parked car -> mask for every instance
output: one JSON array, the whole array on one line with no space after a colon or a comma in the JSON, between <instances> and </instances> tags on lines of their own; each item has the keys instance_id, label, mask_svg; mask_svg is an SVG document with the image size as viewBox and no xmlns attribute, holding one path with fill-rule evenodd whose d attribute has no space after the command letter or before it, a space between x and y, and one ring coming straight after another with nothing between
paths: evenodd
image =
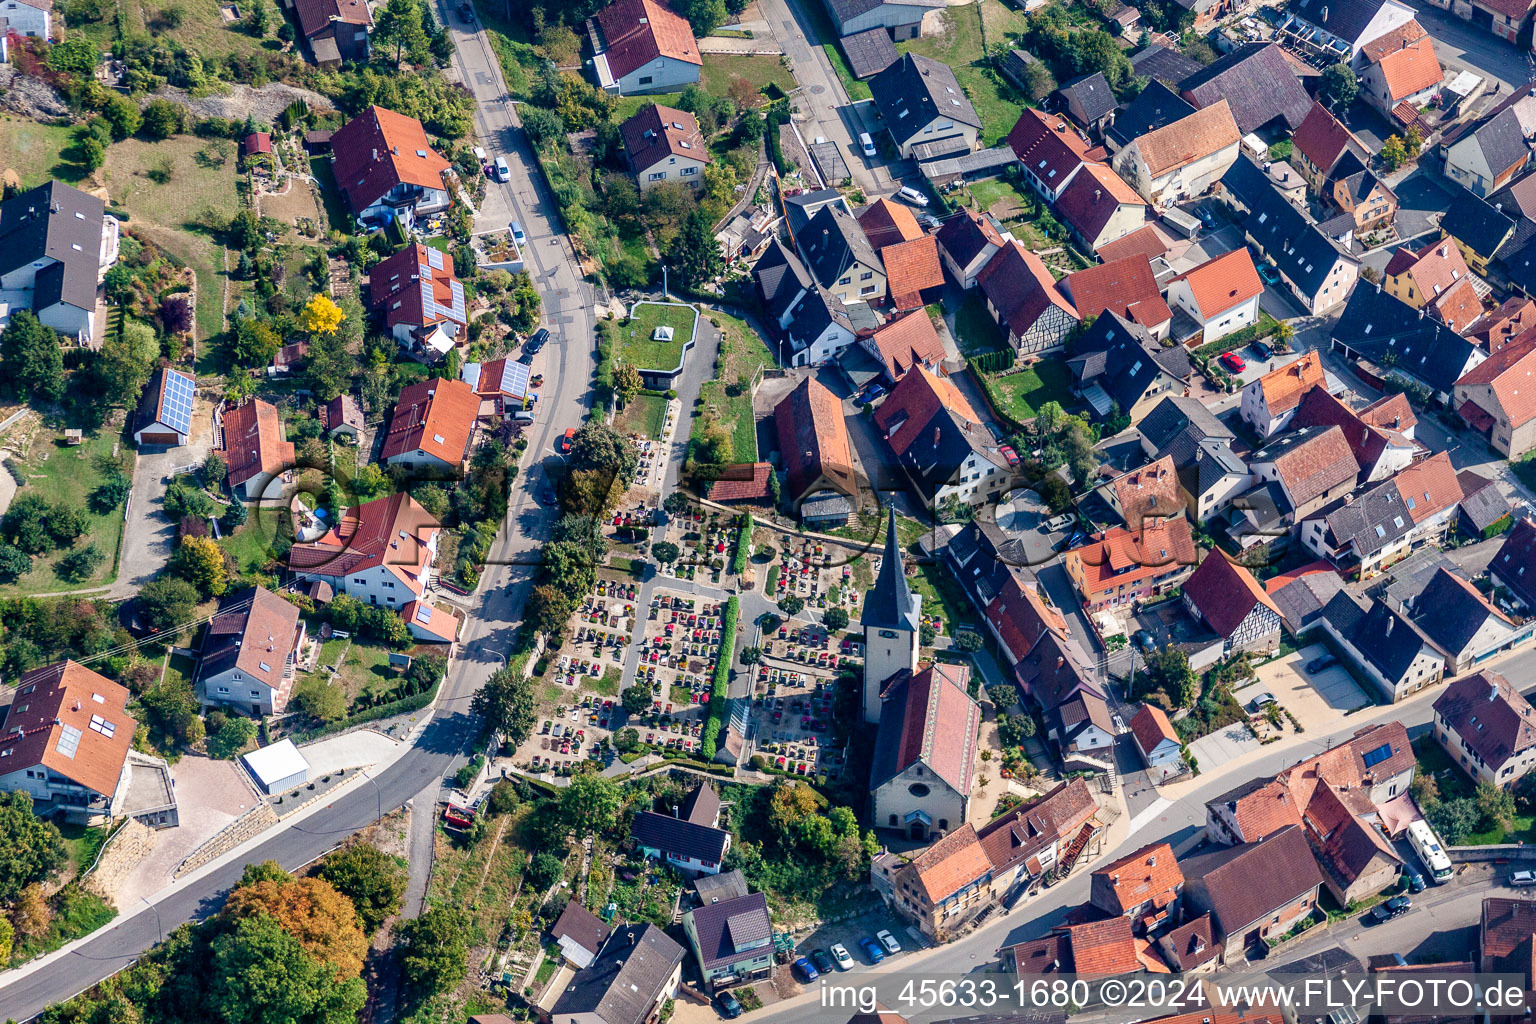
<instances>
[{"instance_id":1,"label":"parked car","mask_svg":"<svg viewBox=\"0 0 1536 1024\"><path fill-rule=\"evenodd\" d=\"M1012 447L1005 445L1000 445L998 451L1006 460L1010 466L1016 466L1020 463L1020 459L1016 452Z\"/></svg>"},{"instance_id":2,"label":"parked car","mask_svg":"<svg viewBox=\"0 0 1536 1024\"><path fill-rule=\"evenodd\" d=\"M810 957L816 968L821 973L830 973L835 969L833 959L826 949L817 949L812 951Z\"/></svg>"},{"instance_id":3,"label":"parked car","mask_svg":"<svg viewBox=\"0 0 1536 1024\"><path fill-rule=\"evenodd\" d=\"M1252 699L1249 706L1256 712L1261 712L1269 706L1276 704L1276 700L1272 694L1268 692L1261 692Z\"/></svg>"},{"instance_id":4,"label":"parked car","mask_svg":"<svg viewBox=\"0 0 1536 1024\"><path fill-rule=\"evenodd\" d=\"M538 500L545 506L552 507L558 504L558 498L553 488L547 485L538 493Z\"/></svg>"},{"instance_id":5,"label":"parked car","mask_svg":"<svg viewBox=\"0 0 1536 1024\"><path fill-rule=\"evenodd\" d=\"M1261 278L1266 285L1274 286L1281 283L1281 279L1277 270L1273 265L1266 261L1257 262L1257 270Z\"/></svg>"},{"instance_id":6,"label":"parked car","mask_svg":"<svg viewBox=\"0 0 1536 1024\"><path fill-rule=\"evenodd\" d=\"M877 154L876 147L869 132L862 132L859 136L859 141L864 157L874 158Z\"/></svg>"},{"instance_id":7,"label":"parked car","mask_svg":"<svg viewBox=\"0 0 1536 1024\"><path fill-rule=\"evenodd\" d=\"M1068 529L1076 522L1076 516L1070 512L1051 518L1044 523L1044 528L1049 532L1056 532Z\"/></svg>"},{"instance_id":8,"label":"parked car","mask_svg":"<svg viewBox=\"0 0 1536 1024\"><path fill-rule=\"evenodd\" d=\"M1426 884L1422 876L1419 872L1410 869L1405 872L1405 876L1410 892L1417 893L1424 891Z\"/></svg>"},{"instance_id":9,"label":"parked car","mask_svg":"<svg viewBox=\"0 0 1536 1024\"><path fill-rule=\"evenodd\" d=\"M927 195L921 191L910 186L902 186L896 194L896 198L913 205L926 208L930 201Z\"/></svg>"},{"instance_id":10,"label":"parked car","mask_svg":"<svg viewBox=\"0 0 1536 1024\"><path fill-rule=\"evenodd\" d=\"M504 157L497 157L494 163L494 178L499 182L506 183L510 178L510 168Z\"/></svg>"},{"instance_id":11,"label":"parked car","mask_svg":"<svg viewBox=\"0 0 1536 1024\"><path fill-rule=\"evenodd\" d=\"M883 385L877 384L873 384L864 392L864 399L866 403L871 404L878 400L886 394L886 390Z\"/></svg>"},{"instance_id":12,"label":"parked car","mask_svg":"<svg viewBox=\"0 0 1536 1024\"><path fill-rule=\"evenodd\" d=\"M1156 646L1153 636L1146 629L1139 629L1133 635L1133 641L1138 648L1142 650L1144 654L1150 654L1155 650Z\"/></svg>"},{"instance_id":13,"label":"parked car","mask_svg":"<svg viewBox=\"0 0 1536 1024\"><path fill-rule=\"evenodd\" d=\"M576 428L567 428L563 435L556 440L556 448L558 453L562 455L569 453L571 449L573 440L577 432Z\"/></svg>"},{"instance_id":14,"label":"parked car","mask_svg":"<svg viewBox=\"0 0 1536 1024\"><path fill-rule=\"evenodd\" d=\"M1220 356L1219 360L1227 369L1233 373L1242 373L1246 368L1246 364L1244 360L1234 352L1227 352Z\"/></svg>"},{"instance_id":15,"label":"parked car","mask_svg":"<svg viewBox=\"0 0 1536 1024\"><path fill-rule=\"evenodd\" d=\"M835 943L830 948L831 954L836 965L839 970L849 970L854 965L854 961L849 952L843 944L839 943Z\"/></svg>"},{"instance_id":16,"label":"parked car","mask_svg":"<svg viewBox=\"0 0 1536 1024\"><path fill-rule=\"evenodd\" d=\"M1262 360L1269 360L1273 355L1273 350L1265 341L1256 341L1250 345L1250 348L1257 357Z\"/></svg>"},{"instance_id":17,"label":"parked car","mask_svg":"<svg viewBox=\"0 0 1536 1024\"><path fill-rule=\"evenodd\" d=\"M892 933L888 930L880 930L876 936L886 951L891 954L902 953L902 947Z\"/></svg>"},{"instance_id":18,"label":"parked car","mask_svg":"<svg viewBox=\"0 0 1536 1024\"><path fill-rule=\"evenodd\" d=\"M524 351L528 353L537 353L546 343L549 337L549 331L544 328L538 328L523 345Z\"/></svg>"},{"instance_id":19,"label":"parked car","mask_svg":"<svg viewBox=\"0 0 1536 1024\"><path fill-rule=\"evenodd\" d=\"M866 936L861 939L859 945L871 962L877 964L883 961L885 954L879 943L872 938Z\"/></svg>"},{"instance_id":20,"label":"parked car","mask_svg":"<svg viewBox=\"0 0 1536 1024\"><path fill-rule=\"evenodd\" d=\"M1389 899L1375 907L1371 913L1371 920L1376 923L1381 923L1407 913L1412 906L1410 897L1403 895Z\"/></svg>"},{"instance_id":21,"label":"parked car","mask_svg":"<svg viewBox=\"0 0 1536 1024\"><path fill-rule=\"evenodd\" d=\"M819 975L817 969L807 958L802 956L795 960L792 967L797 976L804 982L814 981Z\"/></svg>"},{"instance_id":22,"label":"parked car","mask_svg":"<svg viewBox=\"0 0 1536 1024\"><path fill-rule=\"evenodd\" d=\"M729 992L719 994L718 1000L721 1016L727 1019L733 1019L740 1016L743 1011L743 1006L736 997Z\"/></svg>"},{"instance_id":23,"label":"parked car","mask_svg":"<svg viewBox=\"0 0 1536 1024\"><path fill-rule=\"evenodd\" d=\"M1216 226L1216 219L1209 209L1205 207L1198 207L1194 210L1196 214L1207 229L1214 229Z\"/></svg>"},{"instance_id":24,"label":"parked car","mask_svg":"<svg viewBox=\"0 0 1536 1024\"><path fill-rule=\"evenodd\" d=\"M514 220L510 223L509 228L514 241L519 248L526 246L526 237L520 222Z\"/></svg>"},{"instance_id":25,"label":"parked car","mask_svg":"<svg viewBox=\"0 0 1536 1024\"><path fill-rule=\"evenodd\" d=\"M1527 887L1536 885L1536 871L1528 870L1515 870L1510 873L1508 880L1508 884L1512 887Z\"/></svg>"},{"instance_id":26,"label":"parked car","mask_svg":"<svg viewBox=\"0 0 1536 1024\"><path fill-rule=\"evenodd\" d=\"M469 23L473 23L474 19L474 10L472 4L464 2L458 6L458 11L462 20Z\"/></svg>"},{"instance_id":27,"label":"parked car","mask_svg":"<svg viewBox=\"0 0 1536 1024\"><path fill-rule=\"evenodd\" d=\"M1308 662L1306 666L1306 671L1310 674L1315 674L1325 670L1337 664L1337 658L1331 654L1324 654Z\"/></svg>"}]
</instances>

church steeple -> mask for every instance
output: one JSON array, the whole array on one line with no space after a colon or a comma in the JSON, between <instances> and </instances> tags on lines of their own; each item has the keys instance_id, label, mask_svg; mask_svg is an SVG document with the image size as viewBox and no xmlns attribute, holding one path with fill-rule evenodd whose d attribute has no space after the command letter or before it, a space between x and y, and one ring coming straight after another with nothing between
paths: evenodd
<instances>
[{"instance_id":1,"label":"church steeple","mask_svg":"<svg viewBox=\"0 0 1536 1024\"><path fill-rule=\"evenodd\" d=\"M861 622L864 627L895 629L917 632L920 624L920 599L913 594L905 578L896 526L894 503L889 508L886 540L881 570L873 588L866 593Z\"/></svg>"}]
</instances>

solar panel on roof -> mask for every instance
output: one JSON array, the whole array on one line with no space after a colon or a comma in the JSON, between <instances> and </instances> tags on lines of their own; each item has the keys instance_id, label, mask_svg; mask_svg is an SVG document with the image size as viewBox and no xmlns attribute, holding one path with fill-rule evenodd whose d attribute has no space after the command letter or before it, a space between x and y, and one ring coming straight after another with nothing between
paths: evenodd
<instances>
[{"instance_id":1,"label":"solar panel on roof","mask_svg":"<svg viewBox=\"0 0 1536 1024\"><path fill-rule=\"evenodd\" d=\"M181 433L190 433L190 428L195 386L191 378L172 370L166 370L162 390L160 420Z\"/></svg>"},{"instance_id":2,"label":"solar panel on roof","mask_svg":"<svg viewBox=\"0 0 1536 1024\"><path fill-rule=\"evenodd\" d=\"M433 607L423 604L419 604L415 619L425 624L429 624L431 620L433 611Z\"/></svg>"},{"instance_id":3,"label":"solar panel on roof","mask_svg":"<svg viewBox=\"0 0 1536 1024\"><path fill-rule=\"evenodd\" d=\"M429 265L434 269L440 270L444 268L443 259L443 254L435 248L427 247L426 252Z\"/></svg>"},{"instance_id":4,"label":"solar panel on roof","mask_svg":"<svg viewBox=\"0 0 1536 1024\"><path fill-rule=\"evenodd\" d=\"M1392 753L1392 749L1390 744L1384 744L1363 755L1363 761L1365 766L1369 768L1388 759Z\"/></svg>"},{"instance_id":5,"label":"solar panel on roof","mask_svg":"<svg viewBox=\"0 0 1536 1024\"><path fill-rule=\"evenodd\" d=\"M73 758L77 751L83 732L77 727L70 725L66 725L61 728L61 732L56 747L57 752L62 756Z\"/></svg>"}]
</instances>

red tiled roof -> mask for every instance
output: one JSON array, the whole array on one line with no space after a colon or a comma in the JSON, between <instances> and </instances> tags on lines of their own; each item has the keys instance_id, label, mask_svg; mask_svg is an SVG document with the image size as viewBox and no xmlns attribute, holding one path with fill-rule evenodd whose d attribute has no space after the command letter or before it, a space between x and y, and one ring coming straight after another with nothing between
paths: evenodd
<instances>
[{"instance_id":1,"label":"red tiled roof","mask_svg":"<svg viewBox=\"0 0 1536 1024\"><path fill-rule=\"evenodd\" d=\"M1514 296L1506 300L1477 326L1477 330L1467 335L1469 339L1478 342L1490 353L1496 352L1511 341L1536 325L1536 302L1523 296Z\"/></svg>"},{"instance_id":2,"label":"red tiled roof","mask_svg":"<svg viewBox=\"0 0 1536 1024\"><path fill-rule=\"evenodd\" d=\"M1434 710L1494 771L1498 771L1507 761L1536 746L1536 711L1519 691L1505 676L1488 669L1453 681L1434 703ZM1453 576L1457 581L1486 603L1470 584Z\"/></svg>"},{"instance_id":3,"label":"red tiled roof","mask_svg":"<svg viewBox=\"0 0 1536 1024\"><path fill-rule=\"evenodd\" d=\"M1536 939L1536 900L1484 897L1480 921L1480 950L1482 963L1485 970L1496 970L1505 967L1502 961L1524 945Z\"/></svg>"},{"instance_id":4,"label":"red tiled roof","mask_svg":"<svg viewBox=\"0 0 1536 1024\"><path fill-rule=\"evenodd\" d=\"M1404 431L1412 429L1418 422L1405 394L1396 393L1381 398L1359 411L1358 417L1362 422L1385 430Z\"/></svg>"},{"instance_id":5,"label":"red tiled roof","mask_svg":"<svg viewBox=\"0 0 1536 1024\"><path fill-rule=\"evenodd\" d=\"M239 601L227 597L223 604L230 610L220 610L210 621L202 651L204 674L223 671L228 667L235 667L276 691L282 688L288 658L294 654L300 617L299 608L263 587L258 586L238 595ZM282 704L278 702L273 710L282 712Z\"/></svg>"},{"instance_id":6,"label":"red tiled roof","mask_svg":"<svg viewBox=\"0 0 1536 1024\"><path fill-rule=\"evenodd\" d=\"M252 399L224 414L222 422L222 453L228 467L228 481L234 488L263 473L275 475L292 467L295 459L293 444L283 439L284 432L275 406L257 399Z\"/></svg>"},{"instance_id":7,"label":"red tiled roof","mask_svg":"<svg viewBox=\"0 0 1536 1024\"><path fill-rule=\"evenodd\" d=\"M1266 580L1264 584L1267 593L1273 595L1289 584L1303 577L1318 574L1332 574L1337 575L1337 571L1330 563L1320 560L1280 574Z\"/></svg>"},{"instance_id":8,"label":"red tiled roof","mask_svg":"<svg viewBox=\"0 0 1536 1024\"><path fill-rule=\"evenodd\" d=\"M1292 501L1299 505L1308 502L1358 475L1359 467L1340 427L1331 426L1280 453L1273 459L1277 477L1284 485Z\"/></svg>"},{"instance_id":9,"label":"red tiled roof","mask_svg":"<svg viewBox=\"0 0 1536 1024\"><path fill-rule=\"evenodd\" d=\"M1375 466L1383 451L1391 444L1410 444L1399 432L1408 427L1380 428L1367 421L1363 413L1358 414L1322 387L1313 387L1306 392L1297 410L1292 426L1297 429L1313 426L1337 425L1344 433L1345 439L1362 471ZM1389 424L1392 417L1382 416Z\"/></svg>"},{"instance_id":10,"label":"red tiled roof","mask_svg":"<svg viewBox=\"0 0 1536 1024\"><path fill-rule=\"evenodd\" d=\"M341 426L351 426L361 430L365 424L364 417L355 397L350 394L342 394L319 409L319 419L323 428L327 430L334 430Z\"/></svg>"},{"instance_id":11,"label":"red tiled roof","mask_svg":"<svg viewBox=\"0 0 1536 1024\"><path fill-rule=\"evenodd\" d=\"M937 904L962 888L986 876L991 871L991 865L977 837L974 827L968 822L937 841L913 858L911 865L919 879L930 903Z\"/></svg>"},{"instance_id":12,"label":"red tiled roof","mask_svg":"<svg viewBox=\"0 0 1536 1024\"><path fill-rule=\"evenodd\" d=\"M1015 240L998 250L978 274L977 282L1004 322L1014 333L1023 337L1050 305L1059 308L1075 320L1081 319L1077 309L1063 294L1051 274L1039 257Z\"/></svg>"},{"instance_id":13,"label":"red tiled roof","mask_svg":"<svg viewBox=\"0 0 1536 1024\"><path fill-rule=\"evenodd\" d=\"M663 160L673 156L694 160L706 164L710 162L709 148L701 133L695 116L685 111L652 103L621 123L620 130L632 173L640 175Z\"/></svg>"},{"instance_id":14,"label":"red tiled roof","mask_svg":"<svg viewBox=\"0 0 1536 1024\"><path fill-rule=\"evenodd\" d=\"M1411 304L1436 304L1461 283L1469 283L1472 275L1457 246L1446 238L1424 246L1416 252L1403 247L1395 252L1384 272L1388 278L1405 276L1414 293L1409 300ZM1455 322L1448 316L1442 316L1444 320L1456 330L1458 322L1469 323L1474 316ZM1479 316L1482 310L1474 292L1473 304Z\"/></svg>"},{"instance_id":15,"label":"red tiled roof","mask_svg":"<svg viewBox=\"0 0 1536 1024\"><path fill-rule=\"evenodd\" d=\"M361 212L398 185L409 184L442 191L445 187L443 175L451 165L432 149L420 120L374 105L335 132L332 139L333 171L338 185L346 195L354 212Z\"/></svg>"},{"instance_id":16,"label":"red tiled roof","mask_svg":"<svg viewBox=\"0 0 1536 1024\"><path fill-rule=\"evenodd\" d=\"M1006 143L1037 178L1054 190L1085 160L1088 146L1064 118L1045 114L1033 108L1025 110L1007 137Z\"/></svg>"},{"instance_id":17,"label":"red tiled roof","mask_svg":"<svg viewBox=\"0 0 1536 1024\"><path fill-rule=\"evenodd\" d=\"M1003 638L1006 648L1014 659L1022 659L1047 632L1065 638L1068 630L1065 619L1057 609L1045 603L1033 586L1020 583L1010 574L1008 582L986 607L985 615Z\"/></svg>"},{"instance_id":18,"label":"red tiled roof","mask_svg":"<svg viewBox=\"0 0 1536 1024\"><path fill-rule=\"evenodd\" d=\"M1170 845L1164 841L1148 845L1095 870L1090 878L1093 904L1110 913L1121 915L1142 904L1166 896L1176 895L1183 885L1184 878Z\"/></svg>"},{"instance_id":19,"label":"red tiled roof","mask_svg":"<svg viewBox=\"0 0 1536 1024\"><path fill-rule=\"evenodd\" d=\"M339 522L325 535L313 542L294 544L289 553L289 568L296 572L331 577L343 577L380 565L385 566L413 592L419 596L424 588L423 578L432 559L440 524L405 492L398 493L345 510Z\"/></svg>"},{"instance_id":20,"label":"red tiled roof","mask_svg":"<svg viewBox=\"0 0 1536 1024\"><path fill-rule=\"evenodd\" d=\"M271 138L269 134L264 132L254 132L247 135L244 140L244 151L246 155L264 154L272 152Z\"/></svg>"},{"instance_id":21,"label":"red tiled roof","mask_svg":"<svg viewBox=\"0 0 1536 1024\"><path fill-rule=\"evenodd\" d=\"M774 414L780 451L787 474L788 493L795 502L804 497L818 478L825 478L833 489L849 497L855 496L856 490L849 439L840 401L824 386L812 378L807 378L775 407Z\"/></svg>"},{"instance_id":22,"label":"red tiled roof","mask_svg":"<svg viewBox=\"0 0 1536 1024\"><path fill-rule=\"evenodd\" d=\"M1100 163L1086 163L1055 203L1057 215L1092 244L1118 210L1125 205L1145 208L1147 204L1136 191L1108 166Z\"/></svg>"},{"instance_id":23,"label":"red tiled roof","mask_svg":"<svg viewBox=\"0 0 1536 1024\"><path fill-rule=\"evenodd\" d=\"M1470 279L1463 279L1452 287L1431 304L1431 311L1444 323L1459 334L1483 316L1482 301Z\"/></svg>"},{"instance_id":24,"label":"red tiled roof","mask_svg":"<svg viewBox=\"0 0 1536 1024\"><path fill-rule=\"evenodd\" d=\"M1121 238L1104 244L1099 247L1097 254L1103 262L1111 262L1135 256L1145 256L1148 260L1166 254L1171 247L1169 242L1154 224L1148 224Z\"/></svg>"},{"instance_id":25,"label":"red tiled roof","mask_svg":"<svg viewBox=\"0 0 1536 1024\"><path fill-rule=\"evenodd\" d=\"M886 272L889 292L896 310L914 310L924 306L922 291L942 287L945 282L936 237L923 236L913 240L887 246L879 251Z\"/></svg>"},{"instance_id":26,"label":"red tiled roof","mask_svg":"<svg viewBox=\"0 0 1536 1024\"><path fill-rule=\"evenodd\" d=\"M1180 495L1179 482L1172 455L1165 455L1160 459L1116 477L1106 485L1112 492L1127 526L1131 529L1138 529L1148 517L1156 519L1184 515L1187 506Z\"/></svg>"},{"instance_id":27,"label":"red tiled roof","mask_svg":"<svg viewBox=\"0 0 1536 1024\"><path fill-rule=\"evenodd\" d=\"M935 414L945 408L952 409L973 423L980 423L981 419L959 391L948 379L936 376L918 365L902 377L875 415L876 424L884 431L889 430L889 425L898 420L898 414L905 413L905 418L889 436L888 443L898 457L922 434Z\"/></svg>"},{"instance_id":28,"label":"red tiled roof","mask_svg":"<svg viewBox=\"0 0 1536 1024\"><path fill-rule=\"evenodd\" d=\"M1090 598L1115 587L1133 585L1143 580L1169 572L1177 566L1193 566L1197 557L1197 551L1187 519L1177 518L1132 531L1120 526L1095 536L1086 545L1066 552L1067 564L1077 563L1086 590L1085 597Z\"/></svg>"},{"instance_id":29,"label":"red tiled roof","mask_svg":"<svg viewBox=\"0 0 1536 1024\"><path fill-rule=\"evenodd\" d=\"M877 199L858 215L857 219L871 245L877 250L893 245L922 238L924 234L910 209L882 197Z\"/></svg>"},{"instance_id":30,"label":"red tiled roof","mask_svg":"<svg viewBox=\"0 0 1536 1024\"><path fill-rule=\"evenodd\" d=\"M1229 637L1257 605L1263 605L1275 613L1278 627L1279 609L1248 569L1229 560L1220 549L1213 549L1184 584L1184 595L1192 602L1214 631L1224 638Z\"/></svg>"},{"instance_id":31,"label":"red tiled roof","mask_svg":"<svg viewBox=\"0 0 1536 1024\"><path fill-rule=\"evenodd\" d=\"M1515 341L1505 345L1459 379L1457 385L1488 385L1511 428L1517 428L1536 418L1536 350L1536 328ZM1472 424L1480 429L1485 429L1495 421L1485 410L1478 409L1488 421Z\"/></svg>"},{"instance_id":32,"label":"red tiled roof","mask_svg":"<svg viewBox=\"0 0 1536 1024\"><path fill-rule=\"evenodd\" d=\"M1409 511L1412 522L1419 523L1456 504L1463 496L1449 453L1442 451L1415 463L1399 472L1392 480Z\"/></svg>"},{"instance_id":33,"label":"red tiled roof","mask_svg":"<svg viewBox=\"0 0 1536 1024\"><path fill-rule=\"evenodd\" d=\"M769 478L773 472L771 463L759 462L738 464L726 467L719 478L712 483L708 495L709 500L718 502L760 499L765 498L770 493Z\"/></svg>"},{"instance_id":34,"label":"red tiled roof","mask_svg":"<svg viewBox=\"0 0 1536 1024\"><path fill-rule=\"evenodd\" d=\"M1322 170L1325 174L1331 171L1334 165L1355 140L1351 132L1320 103L1314 102L1306 117L1292 135L1293 146L1312 164ZM1361 153L1365 152L1364 147L1358 147Z\"/></svg>"},{"instance_id":35,"label":"red tiled roof","mask_svg":"<svg viewBox=\"0 0 1536 1024\"><path fill-rule=\"evenodd\" d=\"M1082 975L1113 975L1136 972L1140 968L1131 922L1128 918L1118 916L1104 920L1069 926L1065 929L1070 940L1075 973Z\"/></svg>"},{"instance_id":36,"label":"red tiled roof","mask_svg":"<svg viewBox=\"0 0 1536 1024\"><path fill-rule=\"evenodd\" d=\"M1108 309L1145 327L1151 328L1168 321L1172 314L1162 297L1148 258L1139 255L1091 267L1070 274L1061 281L1062 290L1068 295L1081 318L1096 316Z\"/></svg>"},{"instance_id":37,"label":"red tiled roof","mask_svg":"<svg viewBox=\"0 0 1536 1024\"><path fill-rule=\"evenodd\" d=\"M1094 817L1098 806L1082 777L1058 785L1038 799L1000 815L978 830L978 835L996 874L1032 858L1042 850L1062 840L1068 840Z\"/></svg>"},{"instance_id":38,"label":"red tiled roof","mask_svg":"<svg viewBox=\"0 0 1536 1024\"><path fill-rule=\"evenodd\" d=\"M366 0L295 0L294 7L302 32L306 38L321 35L335 23L364 26L371 26L373 22Z\"/></svg>"},{"instance_id":39,"label":"red tiled roof","mask_svg":"<svg viewBox=\"0 0 1536 1024\"><path fill-rule=\"evenodd\" d=\"M934 663L920 667L916 675L904 676L896 686L905 686L905 693L887 691L884 699L904 701L893 769L897 774L920 761L960 794L970 794L975 765L976 728L980 718L980 708L968 695L970 668L964 665Z\"/></svg>"},{"instance_id":40,"label":"red tiled roof","mask_svg":"<svg viewBox=\"0 0 1536 1024\"><path fill-rule=\"evenodd\" d=\"M466 382L439 377L418 382L403 389L395 406L386 439L381 452L381 461L419 450L436 457L451 465L457 465L466 457L479 409L479 398Z\"/></svg>"},{"instance_id":41,"label":"red tiled roof","mask_svg":"<svg viewBox=\"0 0 1536 1024\"><path fill-rule=\"evenodd\" d=\"M1288 826L1258 842L1193 859L1184 865L1192 886L1198 880L1203 886L1222 932L1228 936L1242 933L1261 920L1268 922L1270 916L1320 886L1322 879L1302 829Z\"/></svg>"},{"instance_id":42,"label":"red tiled roof","mask_svg":"<svg viewBox=\"0 0 1536 1024\"><path fill-rule=\"evenodd\" d=\"M1177 744L1179 740L1177 733L1167 715L1161 708L1151 704L1144 704L1131 720L1130 727L1137 742L1144 754L1150 754L1163 740L1169 740Z\"/></svg>"},{"instance_id":43,"label":"red tiled roof","mask_svg":"<svg viewBox=\"0 0 1536 1024\"><path fill-rule=\"evenodd\" d=\"M667 57L702 66L702 60L689 23L667 6L650 0L617 0L595 15L606 47L602 52L615 79L621 78L660 57Z\"/></svg>"},{"instance_id":44,"label":"red tiled roof","mask_svg":"<svg viewBox=\"0 0 1536 1024\"><path fill-rule=\"evenodd\" d=\"M899 378L916 364L938 366L945 358L944 348L930 317L922 310L916 310L881 327L871 336L892 379Z\"/></svg>"},{"instance_id":45,"label":"red tiled roof","mask_svg":"<svg viewBox=\"0 0 1536 1024\"><path fill-rule=\"evenodd\" d=\"M1363 48L1363 53L1369 62L1379 64L1393 104L1442 82L1444 76L1435 52L1432 39L1415 21L1411 21Z\"/></svg>"},{"instance_id":46,"label":"red tiled roof","mask_svg":"<svg viewBox=\"0 0 1536 1024\"><path fill-rule=\"evenodd\" d=\"M1134 143L1148 169L1149 177L1154 179L1239 143L1240 133L1227 101L1222 99L1164 127L1142 135Z\"/></svg>"},{"instance_id":47,"label":"red tiled roof","mask_svg":"<svg viewBox=\"0 0 1536 1024\"><path fill-rule=\"evenodd\" d=\"M6 773L40 766L108 798L114 795L138 724L127 712L128 689L71 660L67 660L26 672L16 680L17 691L6 714L0 748ZM61 742L67 750L72 739L76 745L71 755L60 750Z\"/></svg>"},{"instance_id":48,"label":"red tiled roof","mask_svg":"<svg viewBox=\"0 0 1536 1024\"><path fill-rule=\"evenodd\" d=\"M1173 280L1186 282L1203 321L1209 322L1224 313L1251 300L1262 293L1263 286L1253 262L1251 252L1245 247L1239 247L1198 266Z\"/></svg>"},{"instance_id":49,"label":"red tiled roof","mask_svg":"<svg viewBox=\"0 0 1536 1024\"><path fill-rule=\"evenodd\" d=\"M1286 365L1270 371L1248 385L1257 389L1263 397L1267 408L1272 416L1294 409L1300 402L1303 395L1312 387L1325 384L1325 377L1319 354L1315 351L1309 351L1300 358Z\"/></svg>"},{"instance_id":50,"label":"red tiled roof","mask_svg":"<svg viewBox=\"0 0 1536 1024\"><path fill-rule=\"evenodd\" d=\"M384 325L391 329L397 324L428 326L447 320L467 327L468 319L464 306L462 286L454 274L452 258L430 247L418 243L406 247L377 264L369 273L369 290L370 308L376 311L384 309ZM432 308L427 307L424 283L431 289Z\"/></svg>"}]
</instances>

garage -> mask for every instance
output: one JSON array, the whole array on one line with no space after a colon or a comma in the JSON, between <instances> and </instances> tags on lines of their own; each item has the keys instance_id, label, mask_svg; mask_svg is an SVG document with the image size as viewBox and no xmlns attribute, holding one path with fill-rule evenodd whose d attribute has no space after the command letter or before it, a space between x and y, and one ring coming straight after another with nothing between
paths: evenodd
<instances>
[{"instance_id":1,"label":"garage","mask_svg":"<svg viewBox=\"0 0 1536 1024\"><path fill-rule=\"evenodd\" d=\"M173 433L167 433L144 431L139 436L139 443L145 445L154 445L175 446L180 442L177 435Z\"/></svg>"},{"instance_id":2,"label":"garage","mask_svg":"<svg viewBox=\"0 0 1536 1024\"><path fill-rule=\"evenodd\" d=\"M262 790L269 795L275 795L291 788L304 785L308 781L309 764L291 740L285 739L279 742L244 755L242 760Z\"/></svg>"}]
</instances>

